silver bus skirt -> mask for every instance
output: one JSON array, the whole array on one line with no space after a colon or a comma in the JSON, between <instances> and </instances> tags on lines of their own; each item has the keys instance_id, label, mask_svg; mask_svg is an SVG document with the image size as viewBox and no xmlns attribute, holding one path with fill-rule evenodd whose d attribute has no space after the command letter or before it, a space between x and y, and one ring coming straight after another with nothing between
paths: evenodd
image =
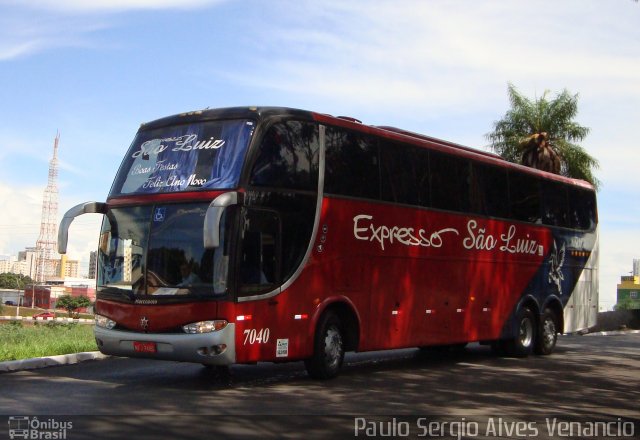
<instances>
[{"instance_id":1,"label":"silver bus skirt","mask_svg":"<svg viewBox=\"0 0 640 440\"><path fill-rule=\"evenodd\" d=\"M199 363L209 365L229 365L235 363L236 358L235 347L235 327L234 323L229 323L224 329L213 332L197 334L161 333L144 333L115 330L111 330L101 327L94 327L94 333L99 350L105 354L126 357L131 357Z\"/></svg>"}]
</instances>

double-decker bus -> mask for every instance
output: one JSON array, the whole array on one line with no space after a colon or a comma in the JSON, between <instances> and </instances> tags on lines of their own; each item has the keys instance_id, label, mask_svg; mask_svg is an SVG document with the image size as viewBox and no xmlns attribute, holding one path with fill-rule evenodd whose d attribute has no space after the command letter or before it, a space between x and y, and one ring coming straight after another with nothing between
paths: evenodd
<instances>
[{"instance_id":1,"label":"double-decker bus","mask_svg":"<svg viewBox=\"0 0 640 440\"><path fill-rule=\"evenodd\" d=\"M80 204L67 212L59 229L59 252L65 253L70 222L81 213L104 214L99 240L95 338L101 352L112 355L195 362L210 366L303 360L311 377L330 378L338 374L346 351L366 351L412 347L448 347L478 341L509 355L548 354L554 349L558 333L579 331L595 324L598 298L598 233L595 191L590 184L509 163L495 155L395 128L364 125L355 119L284 108L252 107L195 111L143 124L125 156L106 201Z\"/></svg>"}]
</instances>

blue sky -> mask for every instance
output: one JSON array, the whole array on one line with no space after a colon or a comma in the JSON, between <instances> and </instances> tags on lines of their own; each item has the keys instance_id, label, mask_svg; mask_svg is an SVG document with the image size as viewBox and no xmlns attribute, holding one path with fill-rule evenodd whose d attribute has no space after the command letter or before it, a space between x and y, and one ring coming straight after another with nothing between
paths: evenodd
<instances>
[{"instance_id":1,"label":"blue sky","mask_svg":"<svg viewBox=\"0 0 640 440\"><path fill-rule=\"evenodd\" d=\"M104 201L115 172L140 123L183 111L241 105L278 105L357 117L367 124L396 126L479 148L487 146L485 135L508 108L506 89L509 81L530 98L565 88L580 95L578 122L592 129L583 146L602 163L597 175L604 184L599 196L601 235L601 302L607 309L613 305L618 277L631 271L632 258L640 258L640 221L637 131L640 109L640 4L630 0L539 0L530 2L453 0L333 1L183 0L0 0L0 237L0 258L35 244L38 235L41 203L54 136L60 131L59 217L73 205L88 200ZM85 261L96 245L99 216L84 217L72 224L69 256Z\"/></svg>"}]
</instances>

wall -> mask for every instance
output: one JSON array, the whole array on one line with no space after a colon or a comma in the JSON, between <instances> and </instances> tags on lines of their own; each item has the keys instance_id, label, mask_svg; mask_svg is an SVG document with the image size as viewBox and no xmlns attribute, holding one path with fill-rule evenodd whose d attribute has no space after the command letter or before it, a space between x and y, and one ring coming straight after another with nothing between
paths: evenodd
<instances>
[{"instance_id":1,"label":"wall","mask_svg":"<svg viewBox=\"0 0 640 440\"><path fill-rule=\"evenodd\" d=\"M618 330L625 326L630 329L640 329L640 310L620 310L618 311L602 312L598 314L597 325L589 331L591 332L606 331Z\"/></svg>"}]
</instances>

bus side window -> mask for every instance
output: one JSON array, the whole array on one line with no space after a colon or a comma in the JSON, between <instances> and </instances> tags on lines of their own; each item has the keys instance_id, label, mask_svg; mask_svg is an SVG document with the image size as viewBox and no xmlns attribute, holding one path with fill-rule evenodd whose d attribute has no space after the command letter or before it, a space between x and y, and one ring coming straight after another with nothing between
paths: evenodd
<instances>
[{"instance_id":1,"label":"bus side window","mask_svg":"<svg viewBox=\"0 0 640 440\"><path fill-rule=\"evenodd\" d=\"M594 192L576 188L571 188L569 191L569 220L571 227L586 230L591 230L595 225L597 220L595 195Z\"/></svg>"},{"instance_id":2,"label":"bus side window","mask_svg":"<svg viewBox=\"0 0 640 440\"><path fill-rule=\"evenodd\" d=\"M378 160L378 148L377 141L373 138L359 133L332 127L327 127L326 134L326 159L325 182L325 192L331 194L364 198L373 199L379 199L380 193L380 174Z\"/></svg>"},{"instance_id":3,"label":"bus side window","mask_svg":"<svg viewBox=\"0 0 640 440\"><path fill-rule=\"evenodd\" d=\"M431 183L431 204L433 208L461 212L466 212L469 208L469 201L470 195L469 191L470 169L470 165L467 160L454 156L431 152L429 156Z\"/></svg>"},{"instance_id":4,"label":"bus side window","mask_svg":"<svg viewBox=\"0 0 640 440\"><path fill-rule=\"evenodd\" d=\"M428 207L430 203L429 190L429 173L428 150L383 140L380 145L381 195L382 200L398 203Z\"/></svg>"},{"instance_id":5,"label":"bus side window","mask_svg":"<svg viewBox=\"0 0 640 440\"><path fill-rule=\"evenodd\" d=\"M250 209L245 212L241 239L242 243L240 258L240 295L245 296L262 293L275 287L280 282L280 222L277 214L273 211Z\"/></svg>"},{"instance_id":6,"label":"bus side window","mask_svg":"<svg viewBox=\"0 0 640 440\"><path fill-rule=\"evenodd\" d=\"M534 223L542 223L540 208L540 184L539 180L530 175L513 172L509 174L509 195L512 219L516 220Z\"/></svg>"},{"instance_id":7,"label":"bus side window","mask_svg":"<svg viewBox=\"0 0 640 440\"><path fill-rule=\"evenodd\" d=\"M543 222L548 225L566 227L570 226L568 217L569 217L568 209L567 190L566 185L556 182L545 181L542 186L544 199L543 208Z\"/></svg>"},{"instance_id":8,"label":"bus side window","mask_svg":"<svg viewBox=\"0 0 640 440\"><path fill-rule=\"evenodd\" d=\"M509 204L507 174L506 170L493 166L477 163L473 163L471 169L470 196L470 211L474 213L501 218L509 218Z\"/></svg>"},{"instance_id":9,"label":"bus side window","mask_svg":"<svg viewBox=\"0 0 640 440\"><path fill-rule=\"evenodd\" d=\"M261 142L258 156L253 166L249 184L261 187L285 188L302 190L315 191L317 187L319 164L319 152L318 125L297 121L286 121L272 125L267 132Z\"/></svg>"}]
</instances>

